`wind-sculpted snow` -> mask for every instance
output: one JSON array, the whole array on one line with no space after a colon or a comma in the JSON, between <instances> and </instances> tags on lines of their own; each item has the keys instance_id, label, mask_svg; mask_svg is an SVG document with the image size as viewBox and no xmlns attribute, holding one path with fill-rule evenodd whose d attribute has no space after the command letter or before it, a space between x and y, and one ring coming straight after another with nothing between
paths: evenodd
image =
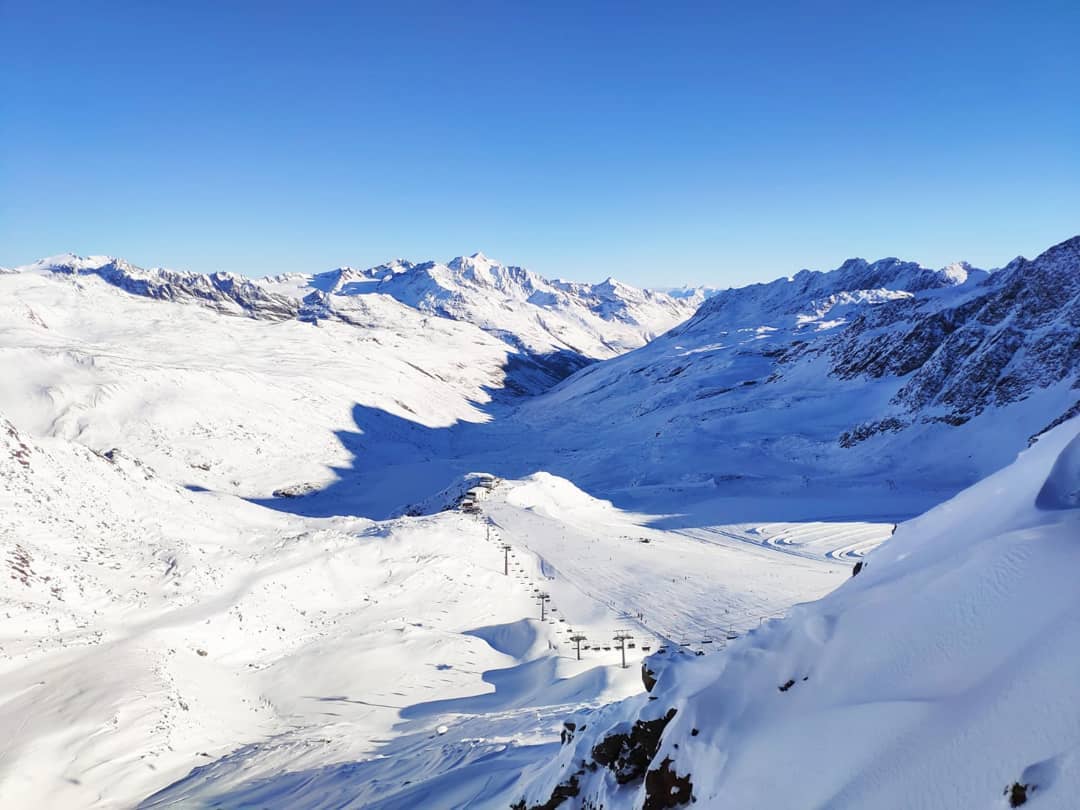
<instances>
[{"instance_id":1,"label":"wind-sculpted snow","mask_svg":"<svg viewBox=\"0 0 1080 810\"><path fill-rule=\"evenodd\" d=\"M533 766L518 806L623 808L708 807L953 809L1009 806L1005 796L1015 783L1041 808L1072 808L1080 785L1080 731L1074 717L1080 698L1080 607L1074 575L1080 562L1079 421L1075 419L1049 432L1014 464L898 530L895 536L867 556L861 573L818 602L801 605L731 644L726 654L701 658L667 651L645 661L657 680L650 692L598 710L579 712L567 718L579 730L554 760ZM625 746L627 729L666 716L671 718L628 780L608 763L613 742ZM574 784L574 804L546 803Z\"/></svg>"}]
</instances>

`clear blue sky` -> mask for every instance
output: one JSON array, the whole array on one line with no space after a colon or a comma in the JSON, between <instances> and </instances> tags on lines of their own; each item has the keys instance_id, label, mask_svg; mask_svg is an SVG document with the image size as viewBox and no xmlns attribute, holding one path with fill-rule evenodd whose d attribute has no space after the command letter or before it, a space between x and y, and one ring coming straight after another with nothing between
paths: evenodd
<instances>
[{"instance_id":1,"label":"clear blue sky","mask_svg":"<svg viewBox=\"0 0 1080 810\"><path fill-rule=\"evenodd\" d=\"M990 267L1080 233L1080 3L879 3L385 2L67 2L0 0L0 264L13 265L61 251L115 254L140 264L258 274L374 263L396 256L443 259L477 250L549 275L590 280L608 276L655 287L689 282L727 286L840 263L845 257L897 255L936 265L963 258Z\"/></svg>"}]
</instances>

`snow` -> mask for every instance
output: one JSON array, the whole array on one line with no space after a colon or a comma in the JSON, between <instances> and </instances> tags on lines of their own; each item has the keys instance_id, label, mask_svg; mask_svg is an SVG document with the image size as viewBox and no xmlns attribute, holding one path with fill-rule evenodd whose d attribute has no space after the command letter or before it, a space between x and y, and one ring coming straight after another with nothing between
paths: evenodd
<instances>
[{"instance_id":1,"label":"snow","mask_svg":"<svg viewBox=\"0 0 1080 810\"><path fill-rule=\"evenodd\" d=\"M670 757L678 774L691 775L695 800L705 806L939 808L1004 806L1003 789L1017 781L1034 785L1039 807L1072 807L1080 779L1075 757L1080 743L1076 720L1080 610L1072 580L1079 553L1080 515L1073 500L1046 499L1040 492L1075 492L1080 483L1076 459L1080 453L1080 420L1073 420L1051 431L1014 464L901 528L893 538L868 556L864 571L822 600L790 609L784 622L771 622L731 645L725 656L686 659L664 673L652 697L676 711L653 762ZM590 729L553 761L536 765L526 797L540 802L608 730L645 712L651 704L640 695L584 717ZM641 801L641 783L619 787L605 771L585 777L581 798L619 808Z\"/></svg>"},{"instance_id":2,"label":"snow","mask_svg":"<svg viewBox=\"0 0 1080 810\"><path fill-rule=\"evenodd\" d=\"M567 351L584 359L606 358L638 346L691 316L699 300L643 290L608 279L600 284L552 282L522 267L504 265L478 253L468 257L458 257L445 264L435 262L413 263L400 258L365 270L347 266L316 274L291 273L251 280L222 272L207 276L157 268L147 271L120 259L102 256L82 257L70 253L47 258L17 270L26 273L66 273L84 276L95 275L135 294L200 303L231 313L279 319L289 317L352 320L356 309L364 310L367 297L387 296L414 310L475 325L533 356Z\"/></svg>"},{"instance_id":3,"label":"snow","mask_svg":"<svg viewBox=\"0 0 1080 810\"><path fill-rule=\"evenodd\" d=\"M0 728L0 805L16 807L497 807L546 801L606 732L677 709L653 758L691 776L698 806L833 807L997 807L1008 783L1034 783L1038 805L1067 807L1077 783L1075 550L1080 500L1080 421L1061 417L1075 401L1075 378L1039 376L1070 351L1022 349L1006 368L1035 374L1023 397L986 408L963 425L945 424L932 406L899 430L886 427L842 448L837 436L888 412L905 378L837 375L835 356L814 350L859 329L856 349L893 334L885 311L903 319L980 301L1010 276L882 260L710 297L692 319L634 352L621 353L685 318L689 304L608 280L598 285L554 282L476 254L441 265L404 262L258 280L141 270L107 257L56 257L0 277L0 558L9 575L0 580ZM523 362L561 348L594 362L541 396L522 396ZM581 776L582 796L614 808L642 806L644 783L621 785L605 767ZM646 696L639 666L664 646L658 685ZM1037 431L1057 420L1018 461L997 473ZM1029 333L1059 335L1064 316Z\"/></svg>"}]
</instances>

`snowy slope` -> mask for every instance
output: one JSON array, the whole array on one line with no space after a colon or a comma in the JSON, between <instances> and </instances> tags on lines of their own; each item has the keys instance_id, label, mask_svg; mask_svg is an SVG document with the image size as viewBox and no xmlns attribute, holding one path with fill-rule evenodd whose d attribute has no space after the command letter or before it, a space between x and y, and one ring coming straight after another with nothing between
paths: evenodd
<instances>
[{"instance_id":1,"label":"snowy slope","mask_svg":"<svg viewBox=\"0 0 1080 810\"><path fill-rule=\"evenodd\" d=\"M701 299L695 295L679 297L635 288L610 279L598 284L549 281L524 268L503 265L478 253L442 264L434 262L415 264L400 259L368 269L346 267L313 275L294 273L254 280L222 272L208 275L155 268L147 270L110 257L80 257L69 254L44 259L18 270L27 273L56 273L98 277L126 292L160 300L196 303L227 313L269 320L340 320L354 323L370 296L386 295L422 313L472 323L503 340L527 356L550 357L551 371L556 379L594 359L603 359L639 346L690 316Z\"/></svg>"},{"instance_id":2,"label":"snowy slope","mask_svg":"<svg viewBox=\"0 0 1080 810\"><path fill-rule=\"evenodd\" d=\"M0 604L9 620L0 635L0 724L16 731L0 748L0 804L18 807L128 807L176 782L147 806L237 806L240 797L258 806L320 807L346 796L360 806L407 807L444 777L488 807L508 804L521 766L551 753L566 713L631 695L641 688L636 669L621 669L610 638L616 628L631 628L640 645L683 634L723 644L729 629L745 630L794 601L818 596L843 581L849 568L822 552L793 561L762 546L732 541L726 548L691 536L651 528L649 516L622 513L551 476L500 484L481 501L494 524L454 512L375 523L360 519L310 520L255 506L231 495L189 491L124 451L100 454L61 438L33 439L5 421L0 426L0 537L8 576L0 579ZM478 783L461 777L470 764L507 751L505 780L496 790L487 764ZM570 627L593 640L580 662L571 653ZM548 622L537 621L536 587L552 594ZM846 527L872 542L887 534L887 526ZM503 541L512 544L511 576L503 576ZM440 791L430 807L459 806Z\"/></svg>"},{"instance_id":3,"label":"snowy slope","mask_svg":"<svg viewBox=\"0 0 1080 810\"><path fill-rule=\"evenodd\" d=\"M198 795L213 795L267 775L341 766L362 775L417 767L437 778L463 764L457 754L432 758L431 729L454 727L455 752L481 756L510 744L526 758L549 751L565 712L640 689L635 672L620 669L612 649L571 661L564 622L537 623L524 647L486 640L482 628L515 626L536 616L531 589L542 583L561 599L560 612L599 639L643 607L640 596L662 569L672 592L669 609L648 611L641 638L715 631L696 618L720 605L731 627L748 625L794 601L822 594L847 574L823 549L794 564L769 550L770 531L727 542L650 528L655 516L623 514L550 476L506 487L485 506L498 514L500 537L515 542L520 568L508 579L481 523L452 512L376 524L359 518L302 518L305 486L326 487L327 500L359 471L390 479L372 494L390 510L406 500L386 473L406 442L425 435L426 465L440 470L441 432L492 423L491 395L507 384L508 346L472 324L428 316L385 295L357 296L350 322L238 318L195 302L131 296L97 274L6 273L0 281L0 362L4 370L0 505L3 559L10 575L0 581L0 605L9 619L0 638L0 723L16 730L0 753L0 799L6 806L129 807L208 762L217 776ZM514 714L482 701L460 723L442 703L487 694L500 668L514 671L502 688ZM603 593L590 586L591 572L617 555L625 562L605 576ZM417 467L409 471L410 484L433 496L435 481ZM885 530L869 524L844 530L874 543ZM376 788L359 776L346 788L359 797ZM565 537L589 538L590 554L579 554ZM690 570L694 572L692 595L674 597ZM309 792L315 806L340 784L333 778L325 793ZM374 431L365 419L372 412L384 415ZM349 501L341 499L332 513L350 514ZM478 728L494 741L477 747ZM556 512L577 503L564 520Z\"/></svg>"},{"instance_id":4,"label":"snowy slope","mask_svg":"<svg viewBox=\"0 0 1080 810\"><path fill-rule=\"evenodd\" d=\"M537 807L559 793L574 794L564 807L675 807L693 801L704 807L863 808L1004 808L1024 795L1036 808L1071 808L1080 787L1078 705L1080 701L1080 602L1074 584L1080 557L1080 421L1073 419L1048 433L1016 463L905 526L868 557L865 570L824 599L789 610L786 620L771 622L733 644L724 656L700 658L659 653L646 663L660 674L652 693L573 718L581 730L554 761L538 765L524 794L524 806ZM630 735L631 725L664 718L669 717Z\"/></svg>"},{"instance_id":5,"label":"snowy slope","mask_svg":"<svg viewBox=\"0 0 1080 810\"><path fill-rule=\"evenodd\" d=\"M550 281L522 267L507 266L478 253L467 257L458 257L445 264L430 262L415 264L401 259L365 270L348 267L313 276L291 275L257 282L273 292L319 301L332 313L352 296L375 292L388 295L411 307L443 317L468 321L504 338L522 350L537 356L562 351L584 358L606 358L638 346L690 316L698 304L697 298L679 299L660 293L635 288L610 278L599 284Z\"/></svg>"},{"instance_id":6,"label":"snowy slope","mask_svg":"<svg viewBox=\"0 0 1080 810\"><path fill-rule=\"evenodd\" d=\"M1007 463L1029 439L1077 403L1080 380L1080 236L1048 250L1033 261L1019 259L992 275L959 264L936 271L891 259L871 263L853 259L829 274L804 271L789 279L723 292L707 300L693 318L641 349L581 371L554 390L524 404L515 417L542 430L559 430L561 446L577 454L575 482L605 493L669 484L698 484L702 496L733 497L772 490L790 497L812 497L817 486L878 482L889 492L926 493L916 504L924 508Z\"/></svg>"},{"instance_id":7,"label":"snowy slope","mask_svg":"<svg viewBox=\"0 0 1080 810\"><path fill-rule=\"evenodd\" d=\"M712 295L692 319L638 350L592 364L543 396L525 398L583 362L637 345L663 317L681 321L667 299L618 285L553 282L482 258L259 280L140 270L115 260L59 258L0 276L0 554L9 576L0 579L0 725L15 730L0 747L0 804L18 807L495 807L547 801L612 726L679 709L662 743L676 769L653 778L678 798L687 772L703 806L886 806L908 779L920 790L908 806L998 806L1007 781L1035 782L1050 805L1055 775L1070 789L1069 691L1042 682L1039 667L1070 683L1069 663L1051 651L1071 647L1068 540L1076 536L1076 419L1080 323L1080 242L1073 240L989 274L960 264L938 271L888 259ZM604 764L577 776L579 792L612 808L641 806L649 785L636 776L619 788ZM888 535L902 521L1004 465L1038 432L1043 437L1014 467ZM648 701L636 667L660 645L683 652L650 661L662 681ZM1009 744L1001 727L978 725L997 716L1030 727ZM768 762L776 802L757 804ZM453 511L475 488L479 516ZM634 635L623 670L615 632ZM587 638L581 662L572 651L571 629ZM791 778L777 778L776 759L794 762ZM542 622L536 592L552 596ZM1015 673L1021 697L1002 691ZM870 566L848 582L854 561Z\"/></svg>"},{"instance_id":8,"label":"snowy slope","mask_svg":"<svg viewBox=\"0 0 1080 810\"><path fill-rule=\"evenodd\" d=\"M309 522L256 507L233 498L186 491L155 476L146 466L126 456L99 457L80 446L57 439L36 442L3 423L0 452L5 576L0 591L6 621L0 641L0 723L12 732L0 747L0 804L6 807L129 807L174 779L243 745L288 738L293 765L355 758L373 750L398 720L397 706L471 694L484 688L478 670L496 667L504 659L481 640L461 633L503 616L522 618L532 607L493 567L470 562L484 538L455 515L380 527L363 521ZM447 592L436 604L423 597L439 589ZM334 735L334 717L351 733Z\"/></svg>"},{"instance_id":9,"label":"snowy slope","mask_svg":"<svg viewBox=\"0 0 1080 810\"><path fill-rule=\"evenodd\" d=\"M432 428L489 417L480 407L505 384L508 347L470 324L428 317L385 296L368 296L354 312L354 323L326 322L317 326L295 320L272 321L227 317L201 306L159 302L126 295L96 276L17 274L0 276L0 361L5 383L0 389L0 410L23 431L75 440L101 453L117 446L139 457L174 481L252 497L268 497L275 489L303 483L328 484L355 458L340 437L355 427L354 412L369 406Z\"/></svg>"},{"instance_id":10,"label":"snowy slope","mask_svg":"<svg viewBox=\"0 0 1080 810\"><path fill-rule=\"evenodd\" d=\"M390 523L393 536L407 531L412 550L448 576L441 586L426 578L427 591L397 592L410 637L435 626L446 640L440 665L433 673L427 663L413 668L390 647L379 652L401 669L397 680L380 682L373 674L354 679L328 727L295 730L205 764L145 802L147 808L243 806L424 808L506 808L522 789L521 768L553 757L567 715L639 692L643 649L686 637L696 650L721 649L731 631L742 632L795 601L818 596L845 580L849 569L824 556L793 561L767 549L734 542L726 548L648 526L648 517L622 512L581 492L565 480L539 475L520 482L501 482L481 498L484 515L467 520L455 514ZM373 703L401 707L393 733L352 760L327 763L327 752L304 743L311 737L364 738L371 720L343 709ZM465 617L485 614L491 620L463 633L474 645L454 655L452 629ZM440 681L465 672L484 679L469 692L455 693ZM624 670L612 636L621 630L634 636ZM550 594L546 621L539 621L535 590ZM889 528L865 525L856 529L879 541ZM509 543L509 576L502 577L502 542ZM575 633L585 636L580 662L570 639ZM414 681L428 686L429 694L407 690Z\"/></svg>"}]
</instances>

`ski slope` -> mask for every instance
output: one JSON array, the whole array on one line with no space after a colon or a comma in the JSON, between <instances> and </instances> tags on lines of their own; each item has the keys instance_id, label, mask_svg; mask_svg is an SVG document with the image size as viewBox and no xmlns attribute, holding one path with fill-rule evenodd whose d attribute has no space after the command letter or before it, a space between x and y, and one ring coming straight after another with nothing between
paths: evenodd
<instances>
[{"instance_id":1,"label":"ski slope","mask_svg":"<svg viewBox=\"0 0 1080 810\"><path fill-rule=\"evenodd\" d=\"M786 383L721 392L716 386L774 369L775 334L755 327L721 346L708 323L659 339L641 351L588 367L543 397L520 397L521 347L451 294L454 316L405 301L417 279L342 274L338 318L282 316L287 289L330 281L308 276L254 286L149 273L163 297L130 293L90 260L83 272L36 271L0 274L0 566L0 726L13 730L0 745L0 805L16 807L497 807L546 801L600 734L661 709L680 710L658 753L692 774L698 803L782 806L903 806L996 806L1006 779L1032 779L1048 798L1053 780L1071 784L1071 662L1054 651L1073 649L1069 541L1076 533L1074 382L1058 377L1018 401L990 407L962 427L930 420L840 448L837 433L896 395L897 380L836 379L818 358L799 362ZM902 294L833 298L791 328L830 333L841 315L909 300ZM1056 425L1014 466L916 519L1055 418ZM582 796L634 808L645 785L616 786L601 769L581 783ZM628 293L612 285L565 290L616 320ZM453 270L479 289L521 276L476 259ZM665 647L664 663L660 691L645 697L639 665ZM956 271L917 291L933 298L968 282ZM235 296L215 305L183 298L194 289ZM461 508L485 472L498 482L473 494L478 514ZM955 791L903 792L906 779ZM590 732L560 744L568 719ZM875 734L883 727L904 745L899 755ZM250 299L266 316L241 318ZM714 718L694 736L691 716ZM1071 369L1067 347L1056 372Z\"/></svg>"},{"instance_id":2,"label":"ski slope","mask_svg":"<svg viewBox=\"0 0 1080 810\"><path fill-rule=\"evenodd\" d=\"M1080 546L1080 420L1072 419L1047 434L1011 466L898 529L895 536L868 555L863 572L820 600L791 608L783 621L771 621L733 643L723 656L684 656L668 662L651 694L576 716L584 730L552 760L535 764L521 799L533 808L573 781L575 806L638 807L676 793L703 806L909 808L1006 807L1017 792L1037 808L1073 808L1080 781L1080 733L1075 710L1080 697L1077 646L1080 641L1080 602L1073 584ZM675 710L647 759L650 772L620 783L608 767L590 768L603 741L636 723L661 717Z\"/></svg>"},{"instance_id":3,"label":"ski slope","mask_svg":"<svg viewBox=\"0 0 1080 810\"><path fill-rule=\"evenodd\" d=\"M681 534L649 528L650 516L624 513L547 474L522 481L502 481L480 500L481 513L470 517L454 511L390 522L391 537L408 537L411 553L424 563L407 584L371 597L402 611L400 637L385 639L385 648L356 651L353 637L339 636L351 649L320 668L350 664L357 671L339 676L350 684L325 710L333 718L311 717L311 728L298 728L212 762L145 801L144 807L192 806L506 807L521 786L520 768L551 756L568 715L642 691L639 664L648 652L686 637L689 648L712 654L727 644L729 631L745 632L766 616L826 592L851 575L848 567L820 558L793 565L764 548L732 547L723 554ZM378 738L372 750L351 749L352 760L328 763L327 737ZM619 631L633 635L625 670L614 635ZM439 657L427 657L423 640L437 627ZM542 622L536 591L550 595ZM570 637L585 636L580 662ZM322 743L312 753L312 735ZM376 723L395 718L388 729Z\"/></svg>"}]
</instances>

